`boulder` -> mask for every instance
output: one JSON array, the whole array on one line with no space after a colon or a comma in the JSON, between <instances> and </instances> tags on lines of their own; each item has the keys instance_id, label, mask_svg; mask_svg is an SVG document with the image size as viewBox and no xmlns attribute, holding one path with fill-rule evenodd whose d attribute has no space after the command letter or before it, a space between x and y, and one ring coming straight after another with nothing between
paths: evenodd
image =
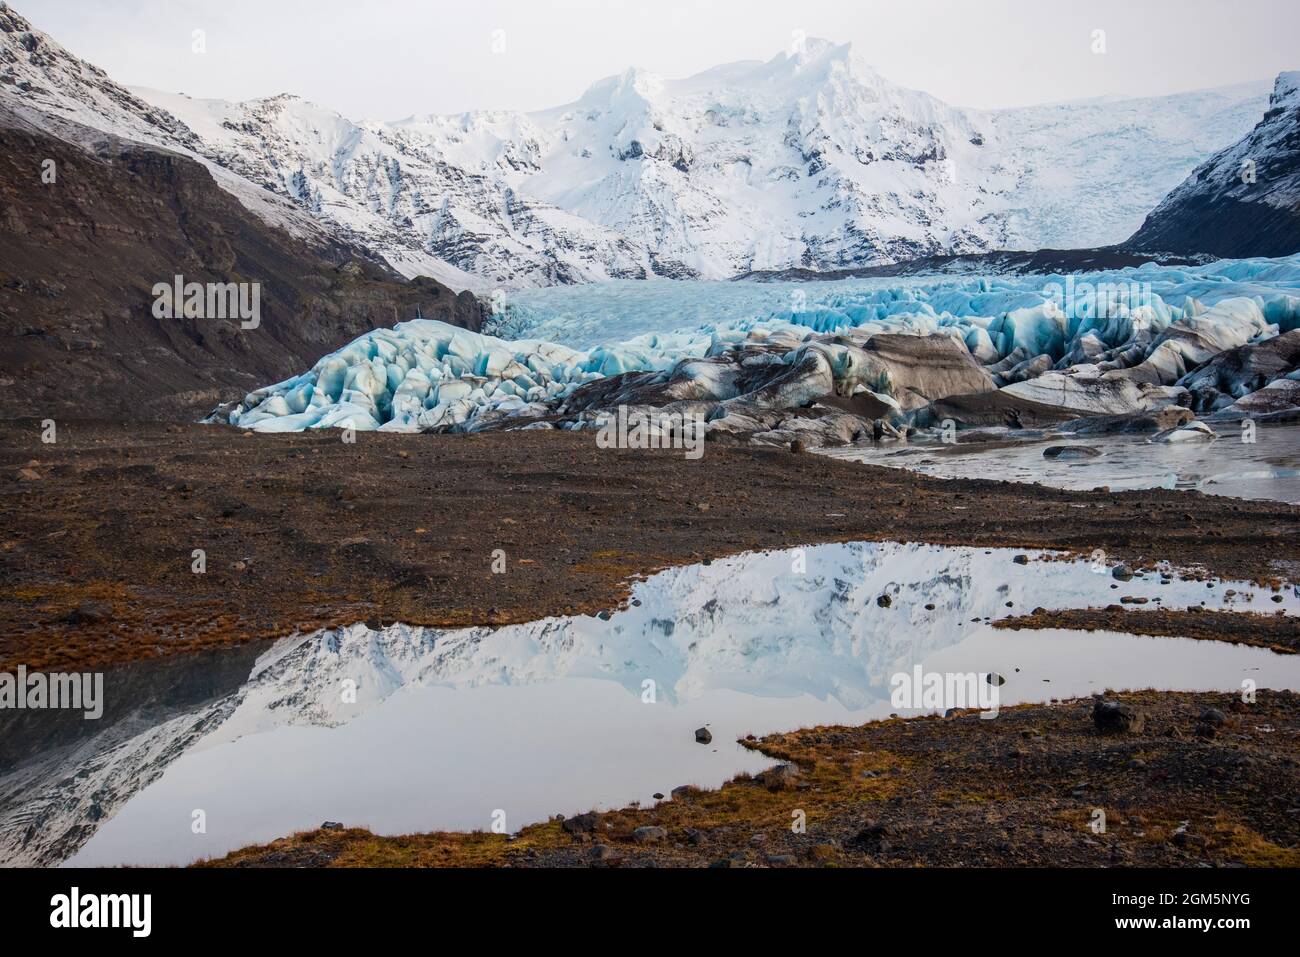
<instances>
[{"instance_id":1,"label":"boulder","mask_svg":"<svg viewBox=\"0 0 1300 957\"><path fill-rule=\"evenodd\" d=\"M580 834L594 832L599 822L599 816L594 812L589 812L566 818L562 823L562 829L566 832L572 834Z\"/></svg>"},{"instance_id":2,"label":"boulder","mask_svg":"<svg viewBox=\"0 0 1300 957\"><path fill-rule=\"evenodd\" d=\"M1190 409L1179 406L1171 406L1153 411L1089 417L1070 420L1060 425L1060 431L1075 435L1092 435L1138 433L1153 433L1172 429L1192 421L1196 416Z\"/></svg>"},{"instance_id":3,"label":"boulder","mask_svg":"<svg viewBox=\"0 0 1300 957\"><path fill-rule=\"evenodd\" d=\"M1054 460L1077 460L1101 456L1101 451L1091 446L1081 445L1058 445L1045 448L1042 453L1044 458Z\"/></svg>"},{"instance_id":4,"label":"boulder","mask_svg":"<svg viewBox=\"0 0 1300 957\"><path fill-rule=\"evenodd\" d=\"M639 843L656 843L663 840L667 837L667 831L664 827L650 825L638 827L633 831L633 840Z\"/></svg>"},{"instance_id":5,"label":"boulder","mask_svg":"<svg viewBox=\"0 0 1300 957\"><path fill-rule=\"evenodd\" d=\"M1185 425L1156 434L1149 441L1153 443L1167 444L1194 441L1211 441L1217 438L1217 434L1206 423L1199 421L1193 421Z\"/></svg>"},{"instance_id":6,"label":"boulder","mask_svg":"<svg viewBox=\"0 0 1300 957\"><path fill-rule=\"evenodd\" d=\"M988 392L954 395L933 403L915 417L918 427L938 427L946 420L951 420L961 428L1004 427L1016 429L1028 429L1054 426L1077 417L1078 413L1072 410L1021 397L1004 389Z\"/></svg>"},{"instance_id":7,"label":"boulder","mask_svg":"<svg viewBox=\"0 0 1300 957\"><path fill-rule=\"evenodd\" d=\"M1144 728L1146 717L1144 712L1129 705L1099 697L1095 699L1092 711L1092 720L1098 732L1104 734L1140 733Z\"/></svg>"},{"instance_id":8,"label":"boulder","mask_svg":"<svg viewBox=\"0 0 1300 957\"><path fill-rule=\"evenodd\" d=\"M790 763L782 763L764 771L755 776L755 780L763 786L773 791L790 789L796 787L801 779L801 772L797 765Z\"/></svg>"}]
</instances>

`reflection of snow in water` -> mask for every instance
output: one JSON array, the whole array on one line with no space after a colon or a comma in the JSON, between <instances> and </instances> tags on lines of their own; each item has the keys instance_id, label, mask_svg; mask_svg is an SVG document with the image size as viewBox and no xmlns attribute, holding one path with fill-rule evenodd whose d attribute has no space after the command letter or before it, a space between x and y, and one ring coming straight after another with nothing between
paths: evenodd
<instances>
[{"instance_id":1,"label":"reflection of snow in water","mask_svg":"<svg viewBox=\"0 0 1300 957\"><path fill-rule=\"evenodd\" d=\"M918 664L929 670L1004 674L1002 704L1085 694L1112 686L1235 690L1245 676L1266 687L1300 687L1300 659L1227 644L1103 634L995 631L986 622L1033 608L1105 605L1127 594L1175 605L1299 611L1300 600L1228 582L1169 582L1152 575L1121 584L1083 561L1015 561L1013 551L889 544L839 544L751 555L661 573L635 587L634 604L608 618L553 619L498 629L349 628L280 642L260 658L248 682L224 702L141 736L155 762L115 761L103 774L125 767L147 787L113 781L123 799L71 863L179 863L337 819L385 833L490 827L493 811L504 809L510 831L552 813L621 805L689 782L709 786L769 762L733 743L741 736L828 722L858 722L889 714L889 676ZM202 735L183 738L216 709L226 714ZM195 836L189 827L194 809L206 811L207 833ZM707 723L714 743L696 745L692 731ZM159 746L159 735L185 741L171 749ZM74 800L65 825L85 811ZM92 778L85 784L87 796L105 783Z\"/></svg>"},{"instance_id":2,"label":"reflection of snow in water","mask_svg":"<svg viewBox=\"0 0 1300 957\"><path fill-rule=\"evenodd\" d=\"M1062 436L1018 446L980 449L976 446L962 446L955 453L942 446L889 445L833 449L822 453L838 458L906 469L943 478L982 478L1029 482L1074 490L1087 490L1105 485L1116 491L1146 488L1197 489L1212 494L1251 499L1266 499L1300 504L1300 425L1258 427L1254 443L1241 442L1241 425L1232 422L1213 425L1221 437L1213 442L1149 443L1146 436ZM1059 444L1092 446L1103 453L1096 458L1047 460L1042 449Z\"/></svg>"}]
</instances>

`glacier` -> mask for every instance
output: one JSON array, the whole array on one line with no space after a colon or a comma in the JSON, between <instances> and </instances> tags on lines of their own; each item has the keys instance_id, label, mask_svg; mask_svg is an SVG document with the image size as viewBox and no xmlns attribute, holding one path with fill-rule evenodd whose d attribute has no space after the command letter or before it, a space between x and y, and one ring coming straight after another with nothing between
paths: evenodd
<instances>
[{"instance_id":1,"label":"glacier","mask_svg":"<svg viewBox=\"0 0 1300 957\"><path fill-rule=\"evenodd\" d=\"M257 389L209 419L264 433L314 428L399 431L470 431L491 427L546 425L580 389L600 380L630 373L656 373L660 382L683 383L676 395L731 401L716 363L728 359L795 370L814 353L825 361L836 394L871 393L898 407L897 371L882 370L853 351L881 334L951 339L988 375L988 385L1013 398L1071 409L1080 415L1114 414L1177 403L1180 380L1214 357L1300 329L1300 260L1300 255L1279 259L1233 260L1179 268L1156 265L1073 275L943 277L926 279L786 283L628 282L531 291L507 302L492 328L502 335L474 333L432 320L415 320L365 334L289 380ZM964 392L986 391L967 374ZM681 327L681 317L707 317L711 320ZM1211 402L1228 407L1216 386ZM580 428L590 422L576 419L560 425Z\"/></svg>"}]
</instances>

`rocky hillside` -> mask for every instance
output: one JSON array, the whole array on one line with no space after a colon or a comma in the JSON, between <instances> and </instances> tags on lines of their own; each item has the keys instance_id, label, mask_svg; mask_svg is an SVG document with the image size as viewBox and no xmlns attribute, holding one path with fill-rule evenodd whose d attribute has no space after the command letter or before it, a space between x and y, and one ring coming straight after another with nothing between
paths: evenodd
<instances>
[{"instance_id":1,"label":"rocky hillside","mask_svg":"<svg viewBox=\"0 0 1300 957\"><path fill-rule=\"evenodd\" d=\"M1286 256L1300 251L1300 71L1279 74L1264 117L1245 138L1212 156L1155 208L1127 245L1133 249L1178 253L1207 253L1226 258Z\"/></svg>"},{"instance_id":2,"label":"rocky hillside","mask_svg":"<svg viewBox=\"0 0 1300 957\"><path fill-rule=\"evenodd\" d=\"M60 123L71 139L58 138L11 109L0 102L0 417L100 416L127 419L190 419L271 379L280 379L367 330L420 316L478 329L483 307L468 293L457 295L429 278L409 282L369 256L323 235L309 242L265 221L218 184L205 166L183 155ZM246 330L238 319L154 317L152 287L179 274L189 283L258 283L261 321Z\"/></svg>"}]
</instances>

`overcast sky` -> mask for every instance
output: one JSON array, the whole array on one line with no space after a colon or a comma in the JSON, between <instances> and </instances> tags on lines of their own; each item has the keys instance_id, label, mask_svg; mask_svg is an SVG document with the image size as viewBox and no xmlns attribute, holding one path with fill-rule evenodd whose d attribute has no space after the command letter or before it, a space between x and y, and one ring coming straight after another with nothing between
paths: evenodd
<instances>
[{"instance_id":1,"label":"overcast sky","mask_svg":"<svg viewBox=\"0 0 1300 957\"><path fill-rule=\"evenodd\" d=\"M536 110L574 100L592 81L636 65L674 78L740 59L767 59L789 47L794 30L851 44L888 79L962 106L989 108L1107 95L1154 95L1264 78L1300 65L1300 0L783 0L158 0L18 0L11 5L74 53L101 66L122 83L235 100L291 91L357 119L494 108ZM205 32L206 53L193 53L193 30ZM1095 31L1104 30L1105 53L1093 53Z\"/></svg>"}]
</instances>

